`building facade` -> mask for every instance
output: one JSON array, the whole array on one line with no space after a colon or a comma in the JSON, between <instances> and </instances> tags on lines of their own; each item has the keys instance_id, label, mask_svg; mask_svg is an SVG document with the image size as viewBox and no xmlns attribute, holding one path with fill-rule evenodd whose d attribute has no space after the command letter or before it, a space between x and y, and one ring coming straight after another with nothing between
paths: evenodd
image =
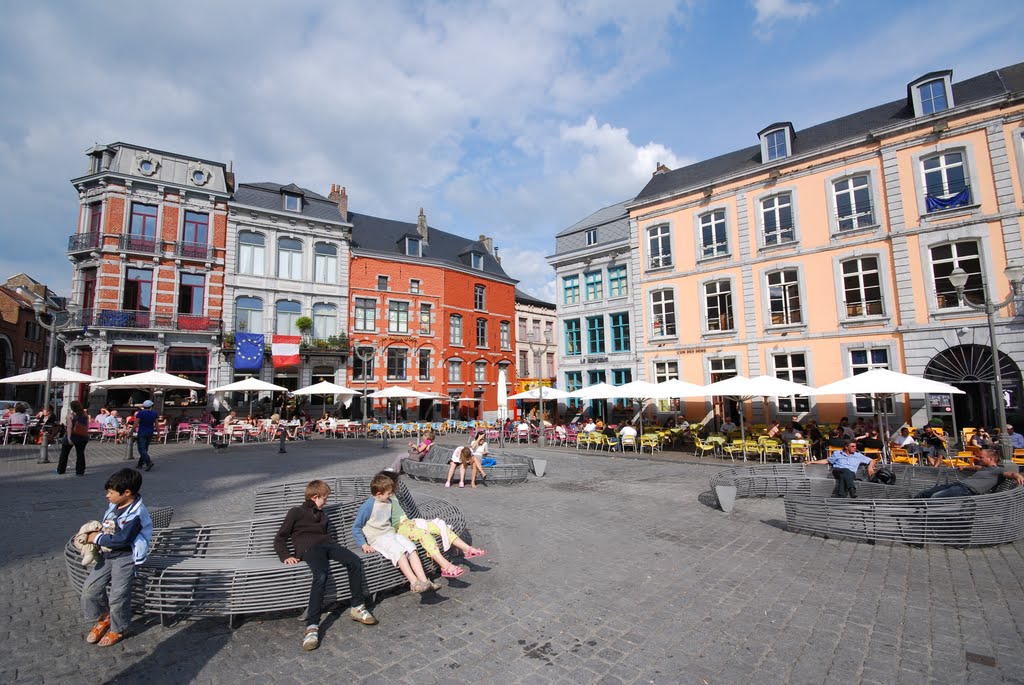
<instances>
[{"instance_id":1,"label":"building facade","mask_svg":"<svg viewBox=\"0 0 1024 685\"><path fill-rule=\"evenodd\" d=\"M1002 273L1007 266L1024 264L1021 233L1024 157L1024 63L958 82L949 71L929 73L908 84L906 97L800 131L788 122L773 123L756 134L759 144L675 170L660 169L627 208L638 246L642 342L639 351L648 381L673 377L704 384L736 374L768 374L816 386L880 366L951 383L966 391L966 396L933 396L910 407L890 406L895 423L910 419L918 424L935 415L962 425L994 425L996 402L1004 402L1010 415L1021 412L1024 333L1020 302L994 314L1005 397L993 396L994 367L985 315L964 305L947 277L957 267L969 274L964 296L975 303L1007 297L1011 286ZM768 414L812 414L826 420L873 413L868 397L772 398ZM690 419L735 412L736 407L689 401Z\"/></svg>"},{"instance_id":2,"label":"building facade","mask_svg":"<svg viewBox=\"0 0 1024 685\"><path fill-rule=\"evenodd\" d=\"M73 266L71 303L81 308L80 327L68 332L68 367L106 379L151 370L165 371L207 385L211 368L216 368L221 343L228 202L234 180L223 163L116 142L88 149L86 174L71 180L79 194L80 208L76 229L69 239L67 252ZM128 404L137 391L92 391L82 385L79 398L88 397L92 413L104 403ZM170 392L165 399L171 405L202 401L194 395Z\"/></svg>"},{"instance_id":3,"label":"building facade","mask_svg":"<svg viewBox=\"0 0 1024 685\"><path fill-rule=\"evenodd\" d=\"M557 366L564 391L572 391L599 383L618 385L644 379L644 370L637 355L640 329L636 324L641 321L635 285L639 256L631 237L631 226L625 201L599 210L556 235L556 251L547 260L555 270L557 289L557 314L559 334L555 336L558 347ZM606 418L607 402L594 400L588 404L594 417ZM627 402L612 402L611 407L628 408ZM579 407L579 402L569 400L570 408Z\"/></svg>"},{"instance_id":4,"label":"building facade","mask_svg":"<svg viewBox=\"0 0 1024 685\"><path fill-rule=\"evenodd\" d=\"M558 338L556 333L557 307L554 303L547 302L531 296L517 288L515 292L516 323L515 378L509 378L511 395L529 390L542 384L546 387L555 387L559 384L556 372L556 360L558 352Z\"/></svg>"},{"instance_id":5,"label":"building facade","mask_svg":"<svg viewBox=\"0 0 1024 685\"><path fill-rule=\"evenodd\" d=\"M36 296L53 300L59 299L44 285L22 272L10 278L0 286L0 379L47 368L47 358L50 333L37 322L31 296L23 296L19 289L28 290ZM0 384L0 399L21 401L38 410L42 407L44 390L40 384L16 385ZM54 361L58 366L64 361L61 355Z\"/></svg>"}]
</instances>

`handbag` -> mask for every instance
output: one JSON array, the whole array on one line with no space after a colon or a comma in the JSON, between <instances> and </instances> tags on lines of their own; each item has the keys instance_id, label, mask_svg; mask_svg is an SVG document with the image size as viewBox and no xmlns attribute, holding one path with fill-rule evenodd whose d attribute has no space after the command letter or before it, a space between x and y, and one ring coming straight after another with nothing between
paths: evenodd
<instances>
[{"instance_id":1,"label":"handbag","mask_svg":"<svg viewBox=\"0 0 1024 685\"><path fill-rule=\"evenodd\" d=\"M73 418L72 436L79 438L88 438L89 434L89 431L87 423L83 423L77 416Z\"/></svg>"}]
</instances>

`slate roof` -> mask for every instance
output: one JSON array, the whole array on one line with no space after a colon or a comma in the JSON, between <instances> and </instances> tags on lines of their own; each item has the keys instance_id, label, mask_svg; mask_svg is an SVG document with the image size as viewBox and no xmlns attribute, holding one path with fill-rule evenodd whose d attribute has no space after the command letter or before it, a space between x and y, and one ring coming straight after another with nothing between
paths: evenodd
<instances>
[{"instance_id":1,"label":"slate roof","mask_svg":"<svg viewBox=\"0 0 1024 685\"><path fill-rule=\"evenodd\" d=\"M556 304L547 302L534 297L517 288L515 290L515 301L530 305L556 310Z\"/></svg>"},{"instance_id":2,"label":"slate roof","mask_svg":"<svg viewBox=\"0 0 1024 685\"><path fill-rule=\"evenodd\" d=\"M267 182L239 184L234 193L232 203L290 214L297 214L283 209L282 190L302 195L302 209L299 215L312 220L344 223L338 209L336 203L319 194L292 184L285 185Z\"/></svg>"},{"instance_id":3,"label":"slate roof","mask_svg":"<svg viewBox=\"0 0 1024 685\"><path fill-rule=\"evenodd\" d=\"M795 132L792 154L797 155L867 135L871 131L912 120L915 116L907 97L867 109ZM654 176L632 201L637 202L666 195L688 188L698 188L712 183L717 179L762 167L760 142L757 144ZM1001 95L1024 92L1024 63L1019 63L952 84L954 104L958 107Z\"/></svg>"},{"instance_id":4,"label":"slate roof","mask_svg":"<svg viewBox=\"0 0 1024 685\"><path fill-rule=\"evenodd\" d=\"M578 232L584 229L604 225L617 223L628 224L628 212L625 205L630 201L626 200L598 210L587 217L558 233L555 237L560 237Z\"/></svg>"}]
</instances>

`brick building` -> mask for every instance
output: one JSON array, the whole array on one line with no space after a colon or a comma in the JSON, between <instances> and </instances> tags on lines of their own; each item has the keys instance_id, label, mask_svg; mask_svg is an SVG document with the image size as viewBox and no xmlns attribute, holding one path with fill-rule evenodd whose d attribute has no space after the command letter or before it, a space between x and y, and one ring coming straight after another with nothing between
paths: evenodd
<instances>
[{"instance_id":1,"label":"brick building","mask_svg":"<svg viewBox=\"0 0 1024 685\"><path fill-rule=\"evenodd\" d=\"M41 297L47 297L53 300L59 299L44 285L23 273L10 278L0 286L0 379L46 368L50 332L38 324L31 299L18 293L18 289L23 288ZM0 385L0 399L24 401L34 408L42 408L43 387L38 384L22 385L5 385ZM64 360L58 357L57 366Z\"/></svg>"}]
</instances>

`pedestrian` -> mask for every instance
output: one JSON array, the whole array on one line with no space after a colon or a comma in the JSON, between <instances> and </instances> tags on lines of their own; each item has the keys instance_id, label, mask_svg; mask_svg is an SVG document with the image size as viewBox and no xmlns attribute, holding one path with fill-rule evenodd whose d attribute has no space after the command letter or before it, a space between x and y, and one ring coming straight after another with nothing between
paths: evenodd
<instances>
[{"instance_id":1,"label":"pedestrian","mask_svg":"<svg viewBox=\"0 0 1024 685\"><path fill-rule=\"evenodd\" d=\"M142 409L136 412L135 420L139 460L136 468L143 469L148 472L153 468L153 462L148 451L155 433L155 428L159 415L152 410L153 404L152 400L145 400L142 404Z\"/></svg>"},{"instance_id":2,"label":"pedestrian","mask_svg":"<svg viewBox=\"0 0 1024 685\"><path fill-rule=\"evenodd\" d=\"M312 480L306 486L304 503L289 510L274 540L274 549L283 563L290 565L306 562L313 577L305 619L307 626L303 635L302 647L308 652L319 647L319 628L320 618L329 569L329 561L333 560L344 565L348 574L348 584L350 592L350 618L365 625L375 625L378 621L365 606L362 591L364 578L361 560L354 552L334 541L328 533L329 519L322 509L331 492L330 486L321 480ZM288 547L289 539L294 549L294 555L289 554Z\"/></svg>"},{"instance_id":3,"label":"pedestrian","mask_svg":"<svg viewBox=\"0 0 1024 685\"><path fill-rule=\"evenodd\" d=\"M850 440L842 450L838 450L826 459L815 460L806 462L812 464L831 464L833 477L835 481L835 486L832 496L840 498L857 498L855 478L858 467L862 464L866 464L869 478L874 476L877 460L869 458L857 451L857 441Z\"/></svg>"},{"instance_id":4,"label":"pedestrian","mask_svg":"<svg viewBox=\"0 0 1024 685\"><path fill-rule=\"evenodd\" d=\"M61 450L56 469L57 474L63 475L66 471L69 456L72 448L76 450L76 457L75 472L78 477L84 475L86 469L85 448L89 441L89 416L84 410L82 404L76 400L72 400L69 405L70 410L66 423L66 428Z\"/></svg>"},{"instance_id":5,"label":"pedestrian","mask_svg":"<svg viewBox=\"0 0 1024 685\"><path fill-rule=\"evenodd\" d=\"M84 583L81 599L82 610L86 621L95 623L86 637L86 642L104 647L112 645L123 639L130 625L132 612L132 587L135 574L135 567L144 563L148 554L153 528L151 517L141 497L142 474L126 467L114 473L104 484L109 505L103 516L101 530L87 534L86 542L100 546L99 561Z\"/></svg>"}]
</instances>

